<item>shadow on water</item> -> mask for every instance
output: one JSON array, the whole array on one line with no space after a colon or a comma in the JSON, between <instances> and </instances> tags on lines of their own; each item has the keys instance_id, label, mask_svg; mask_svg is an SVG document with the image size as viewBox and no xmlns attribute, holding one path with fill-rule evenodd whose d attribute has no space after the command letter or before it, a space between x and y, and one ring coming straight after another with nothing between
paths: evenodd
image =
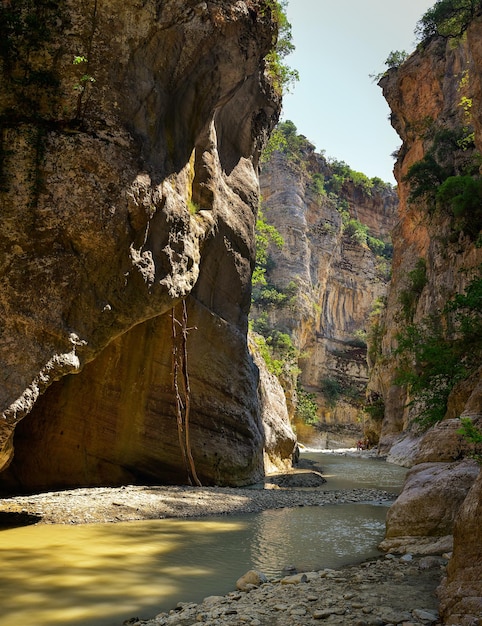
<instances>
[{"instance_id":1,"label":"shadow on water","mask_svg":"<svg viewBox=\"0 0 482 626\"><path fill-rule=\"evenodd\" d=\"M332 505L265 511L259 514L200 520L160 520L84 526L43 526L22 528L0 532L0 588L2 592L2 617L10 623L20 623L24 626L54 625L117 626L133 615L146 618L173 607L179 601L201 601L206 595L223 594L234 589L237 578L250 568L256 567L271 575L279 574L286 565L294 565L299 569L334 567L377 555L376 546L383 536L386 507L367 505Z\"/></svg>"},{"instance_id":2,"label":"shadow on water","mask_svg":"<svg viewBox=\"0 0 482 626\"><path fill-rule=\"evenodd\" d=\"M246 545L242 522L225 524L221 521L180 521L160 520L105 525L69 526L43 526L4 531L0 533L0 588L2 592L2 618L7 618L9 623L21 623L25 626L81 624L85 626L118 625L133 615L152 616L164 607L169 608L182 599L191 600L197 591L201 592L200 600L205 595L205 583L217 575L218 592L223 593L232 589L238 573L229 571L221 556L217 559L218 546L225 542L223 535L232 534L231 544ZM190 553L195 545L197 554L192 559ZM219 567L225 570L219 576Z\"/></svg>"},{"instance_id":3,"label":"shadow on water","mask_svg":"<svg viewBox=\"0 0 482 626\"><path fill-rule=\"evenodd\" d=\"M8 512L0 511L0 531L3 530L31 525L38 523L43 518L39 515L32 514L21 512Z\"/></svg>"}]
</instances>

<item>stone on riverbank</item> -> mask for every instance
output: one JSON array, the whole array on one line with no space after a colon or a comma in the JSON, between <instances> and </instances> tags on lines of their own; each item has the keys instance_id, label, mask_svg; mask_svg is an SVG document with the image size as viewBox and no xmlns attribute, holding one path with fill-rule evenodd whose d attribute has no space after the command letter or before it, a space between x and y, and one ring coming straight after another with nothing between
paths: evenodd
<instances>
[{"instance_id":1,"label":"stone on riverbank","mask_svg":"<svg viewBox=\"0 0 482 626\"><path fill-rule=\"evenodd\" d=\"M371 626L387 624L424 625L435 626L439 624L435 591L444 569L445 559L437 558L437 567L426 568L422 566L422 560L415 556L410 562L392 556L337 570L323 570L290 577L290 584L282 584L284 579L267 582L246 592L234 591L219 599L208 598L198 605L192 603L179 605L168 613L161 613L151 620L140 620L128 623L146 626L193 626L201 624L213 626L305 626L317 624Z\"/></svg>"},{"instance_id":2,"label":"stone on riverbank","mask_svg":"<svg viewBox=\"0 0 482 626\"><path fill-rule=\"evenodd\" d=\"M415 466L408 472L403 490L387 514L387 527L386 538L380 545L380 549L402 553L412 551L421 554L441 554L451 550L454 519L469 490L474 482L479 472L479 467L474 461L465 460L457 463L425 463Z\"/></svg>"}]
</instances>

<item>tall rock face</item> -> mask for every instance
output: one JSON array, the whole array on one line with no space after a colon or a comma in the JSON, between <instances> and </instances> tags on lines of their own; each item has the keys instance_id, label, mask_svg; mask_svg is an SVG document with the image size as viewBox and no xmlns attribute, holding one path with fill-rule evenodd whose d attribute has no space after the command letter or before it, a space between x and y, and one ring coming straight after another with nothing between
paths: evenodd
<instances>
[{"instance_id":1,"label":"tall rock face","mask_svg":"<svg viewBox=\"0 0 482 626\"><path fill-rule=\"evenodd\" d=\"M482 27L477 21L469 30L467 38L456 44L443 38L435 38L410 57L401 67L390 70L380 83L392 111L391 121L403 141L395 168L400 198L400 220L393 233L394 253L391 287L382 324L384 331L370 386L385 399L385 409L381 445L383 451L388 451L399 435L406 430L420 411L420 405L410 405L411 398L405 386L396 383L400 357L395 352L399 344L399 337L407 326L425 328L430 336L427 320L434 315L440 319L447 304L458 294L463 294L467 287L480 279L482 249L479 244L481 221L480 209L469 209L465 215L435 194L443 181L450 177L456 182L467 177L477 180L482 140L479 109L482 96L480 81L480 46ZM470 399L480 380L480 372L475 371L471 378L456 386L448 398L446 418L457 417L463 414L473 417L480 415L480 408Z\"/></svg>"},{"instance_id":2,"label":"tall rock face","mask_svg":"<svg viewBox=\"0 0 482 626\"><path fill-rule=\"evenodd\" d=\"M479 624L482 613L482 576L480 506L482 499L480 467L475 466L475 474L454 497L447 487L463 457L476 450L457 434L463 417L480 432L482 420L481 382L481 249L482 207L480 168L482 145L482 17L479 13L461 38L431 37L399 68L389 70L380 83L392 111L392 122L403 141L395 169L400 195L400 221L395 230L393 276L383 323L385 330L370 385L385 399L385 415L382 430L381 449L386 452L407 430L412 431L397 446L400 460L405 447L408 464L417 464L410 475L422 475L424 467L431 466L440 479L437 484L428 479L423 486L430 501L440 489L438 500L445 504L440 511L430 510L436 520L451 519L441 532L428 529L426 533L433 542L438 534L454 536L453 556L447 568L447 579L440 589L441 613L446 624L468 625ZM399 512L404 512L406 523L397 530L388 528L388 534L406 540L422 534L414 528L428 519L425 505L416 513L416 502L421 496L412 482L402 493ZM444 420L421 435L412 425L416 416L422 416L427 427L437 419ZM412 378L399 378L407 366Z\"/></svg>"},{"instance_id":3,"label":"tall rock face","mask_svg":"<svg viewBox=\"0 0 482 626\"><path fill-rule=\"evenodd\" d=\"M279 114L280 101L267 75L264 58L273 45L275 30L269 3L255 0L236 2L150 1L67 2L22 0L0 7L2 26L0 109L1 144L0 347L1 467L11 464L0 480L10 487L25 489L144 480L185 482L186 474L179 445L176 416L190 410L190 444L201 481L240 484L257 480L263 472L264 433L258 394L258 371L249 354L246 337L254 250L254 225L258 202L257 160L260 149ZM173 387L173 354L179 369L178 394ZM184 356L187 356L190 392L185 394ZM187 298L185 313L179 302Z\"/></svg>"},{"instance_id":4,"label":"tall rock face","mask_svg":"<svg viewBox=\"0 0 482 626\"><path fill-rule=\"evenodd\" d=\"M280 304L267 302L263 290L255 300L254 317L262 320L267 318L267 326L289 334L299 354L300 382L305 391L314 394L319 426L326 431L341 426L355 427L348 443L352 444L361 436L363 423L367 416L362 410L368 376L367 353L365 340L374 303L386 295L390 261L373 250L374 240L384 250L385 242L390 249L390 232L396 218L397 198L395 191L388 185L362 177L360 183L353 180L355 174L343 163L344 177L336 175L337 170L303 138L299 136L302 148L298 154L276 151L262 167L260 179L264 215L267 222L276 227L284 242L282 246L271 245L266 277L269 287L290 296ZM324 445L321 438L316 445Z\"/></svg>"}]
</instances>

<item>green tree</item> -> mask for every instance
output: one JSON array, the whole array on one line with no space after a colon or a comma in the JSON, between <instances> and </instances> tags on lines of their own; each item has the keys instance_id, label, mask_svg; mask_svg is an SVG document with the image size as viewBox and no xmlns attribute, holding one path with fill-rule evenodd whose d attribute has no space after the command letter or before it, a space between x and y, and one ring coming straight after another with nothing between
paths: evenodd
<instances>
[{"instance_id":1,"label":"green tree","mask_svg":"<svg viewBox=\"0 0 482 626\"><path fill-rule=\"evenodd\" d=\"M268 71L273 78L274 86L280 93L284 93L289 92L291 87L299 80L299 75L297 70L291 68L284 60L288 55L294 51L295 47L292 41L292 28L286 14L287 0L268 0L268 4L272 10L274 19L277 25L277 30L276 39L273 47L266 57Z\"/></svg>"},{"instance_id":2,"label":"green tree","mask_svg":"<svg viewBox=\"0 0 482 626\"><path fill-rule=\"evenodd\" d=\"M403 64L409 55L405 50L400 51L396 50L397 51L391 51L388 56L384 63L387 68L389 69L398 67ZM374 82L378 82L387 72L387 69L381 72L376 74L370 74L369 76Z\"/></svg>"},{"instance_id":3,"label":"green tree","mask_svg":"<svg viewBox=\"0 0 482 626\"><path fill-rule=\"evenodd\" d=\"M425 40L433 36L437 35L448 38L459 37L464 33L482 5L482 0L438 0L433 7L428 10L418 22L415 32L419 40Z\"/></svg>"}]
</instances>

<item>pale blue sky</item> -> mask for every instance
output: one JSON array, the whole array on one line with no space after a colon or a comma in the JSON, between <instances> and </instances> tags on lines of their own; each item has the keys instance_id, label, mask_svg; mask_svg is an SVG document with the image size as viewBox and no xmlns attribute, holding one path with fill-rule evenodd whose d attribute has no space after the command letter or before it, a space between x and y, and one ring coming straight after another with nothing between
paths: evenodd
<instances>
[{"instance_id":1,"label":"pale blue sky","mask_svg":"<svg viewBox=\"0 0 482 626\"><path fill-rule=\"evenodd\" d=\"M292 93L285 96L282 119L292 119L300 133L305 135L316 147L318 151L325 150L326 155L346 162L353 169L371 177L377 176L388 182L394 182L392 172L394 161L391 155L402 143L388 121L389 109L378 86L368 76L385 70L384 61L392 50L414 51L415 45L414 30L417 22L427 9L435 4L435 0L290 0L287 9L288 18L292 25L293 41L297 49L286 61L300 72L300 80L295 86Z\"/></svg>"}]
</instances>

